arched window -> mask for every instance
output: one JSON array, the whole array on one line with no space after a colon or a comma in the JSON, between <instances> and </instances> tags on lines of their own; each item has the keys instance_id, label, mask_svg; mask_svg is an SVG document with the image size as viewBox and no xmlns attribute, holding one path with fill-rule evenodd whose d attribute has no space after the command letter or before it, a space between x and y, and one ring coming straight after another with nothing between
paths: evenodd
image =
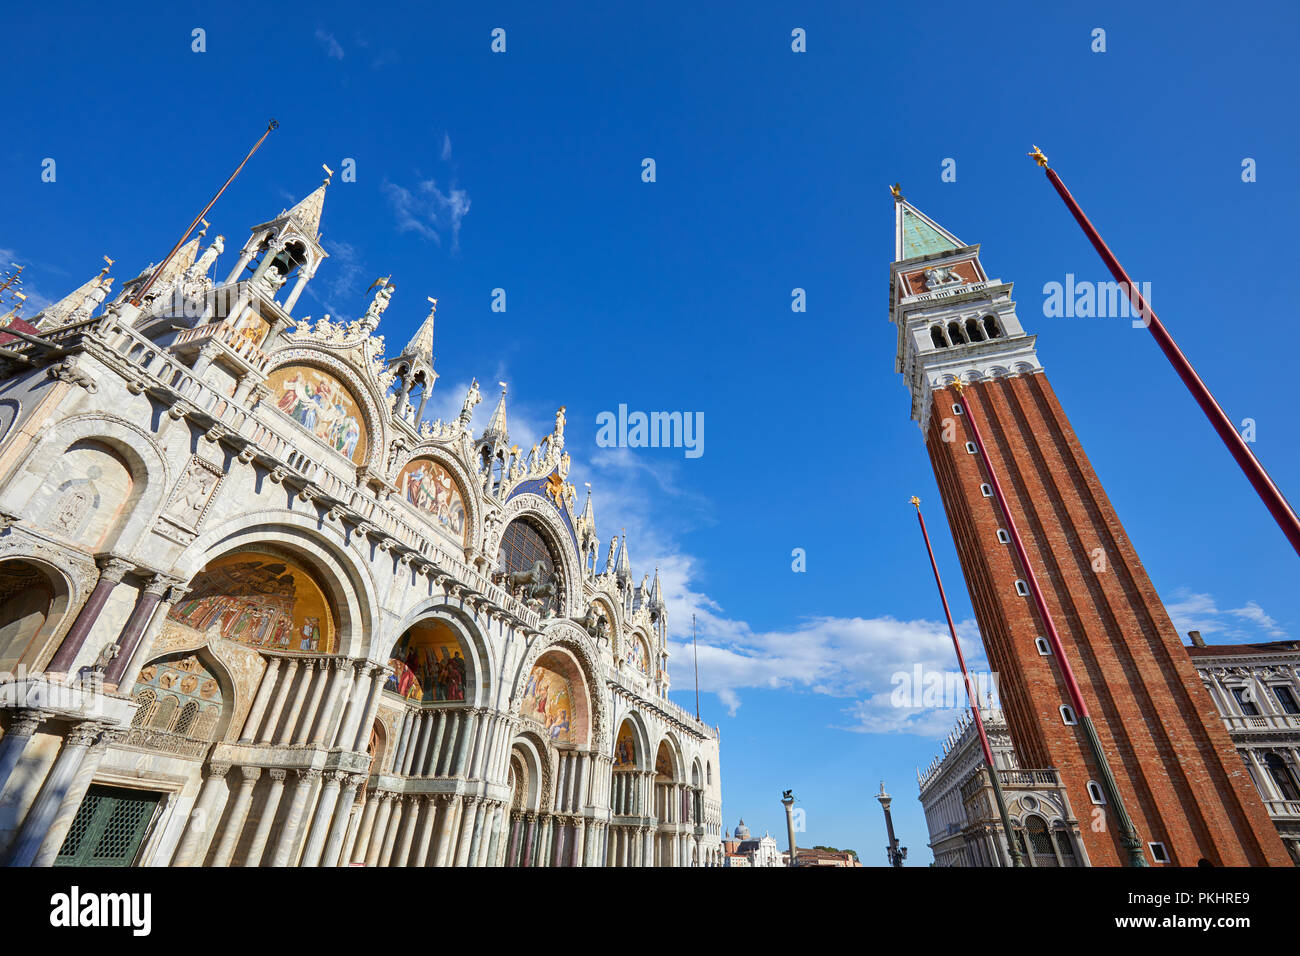
<instances>
[{"instance_id":1,"label":"arched window","mask_svg":"<svg viewBox=\"0 0 1300 956\"><path fill-rule=\"evenodd\" d=\"M188 736L194 726L199 713L199 704L191 699L182 706L174 728L175 733Z\"/></svg>"},{"instance_id":2,"label":"arched window","mask_svg":"<svg viewBox=\"0 0 1300 956\"><path fill-rule=\"evenodd\" d=\"M179 704L177 697L168 694L161 702L156 713L156 717L152 724L153 728L170 732Z\"/></svg>"},{"instance_id":3,"label":"arched window","mask_svg":"<svg viewBox=\"0 0 1300 956\"><path fill-rule=\"evenodd\" d=\"M509 524L503 534L498 554L498 567L507 588L527 601L542 601L541 610L552 608L562 612L562 584L555 559L547 542L540 532L524 519L517 519Z\"/></svg>"},{"instance_id":4,"label":"arched window","mask_svg":"<svg viewBox=\"0 0 1300 956\"><path fill-rule=\"evenodd\" d=\"M955 320L948 323L948 336L953 345L966 344L966 339L959 323Z\"/></svg>"},{"instance_id":5,"label":"arched window","mask_svg":"<svg viewBox=\"0 0 1300 956\"><path fill-rule=\"evenodd\" d=\"M132 719L131 727L146 727L150 726L157 710L157 693L151 688L145 688L135 695L135 701L139 706Z\"/></svg>"},{"instance_id":6,"label":"arched window","mask_svg":"<svg viewBox=\"0 0 1300 956\"><path fill-rule=\"evenodd\" d=\"M1041 817L1036 815L1028 815L1025 821L1025 831L1030 850L1034 855L1036 865L1056 866L1056 856L1054 851L1050 833L1045 820Z\"/></svg>"},{"instance_id":7,"label":"arched window","mask_svg":"<svg viewBox=\"0 0 1300 956\"><path fill-rule=\"evenodd\" d=\"M1064 866L1077 866L1077 860L1069 833L1062 829L1055 830L1055 837L1059 858Z\"/></svg>"},{"instance_id":8,"label":"arched window","mask_svg":"<svg viewBox=\"0 0 1300 956\"><path fill-rule=\"evenodd\" d=\"M1094 781L1088 781L1087 788L1092 803L1099 805L1104 805L1106 801L1100 785Z\"/></svg>"},{"instance_id":9,"label":"arched window","mask_svg":"<svg viewBox=\"0 0 1300 956\"><path fill-rule=\"evenodd\" d=\"M941 326L933 326L931 329L931 336L933 344L936 348L945 348L949 345L944 336L943 331Z\"/></svg>"},{"instance_id":10,"label":"arched window","mask_svg":"<svg viewBox=\"0 0 1300 956\"><path fill-rule=\"evenodd\" d=\"M986 315L983 320L984 327L986 334L989 339L995 338L1001 336L1001 330L995 317L991 315Z\"/></svg>"},{"instance_id":11,"label":"arched window","mask_svg":"<svg viewBox=\"0 0 1300 956\"><path fill-rule=\"evenodd\" d=\"M1068 705L1062 705L1059 709L1064 725L1077 725L1077 720L1074 710Z\"/></svg>"},{"instance_id":12,"label":"arched window","mask_svg":"<svg viewBox=\"0 0 1300 956\"><path fill-rule=\"evenodd\" d=\"M972 318L968 318L965 323L967 336L970 342L979 342L984 340L986 336L982 333L978 319Z\"/></svg>"}]
</instances>

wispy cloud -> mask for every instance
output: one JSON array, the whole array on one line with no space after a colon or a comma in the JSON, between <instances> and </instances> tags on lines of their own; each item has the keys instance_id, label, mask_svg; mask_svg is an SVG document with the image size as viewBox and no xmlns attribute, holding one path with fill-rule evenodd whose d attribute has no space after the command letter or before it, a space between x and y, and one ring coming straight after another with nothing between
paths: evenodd
<instances>
[{"instance_id":1,"label":"wispy cloud","mask_svg":"<svg viewBox=\"0 0 1300 956\"><path fill-rule=\"evenodd\" d=\"M343 48L334 35L325 31L322 27L318 27L315 32L315 38L325 51L327 56L332 59L342 60L345 54Z\"/></svg>"},{"instance_id":2,"label":"wispy cloud","mask_svg":"<svg viewBox=\"0 0 1300 956\"><path fill-rule=\"evenodd\" d=\"M1198 630L1206 637L1225 643L1235 642L1246 643L1287 639L1290 635L1283 626L1264 611L1256 601L1248 601L1239 608L1220 609L1213 595L1191 591L1188 587L1174 590L1175 602L1165 604L1177 630L1184 635L1191 630Z\"/></svg>"},{"instance_id":3,"label":"wispy cloud","mask_svg":"<svg viewBox=\"0 0 1300 956\"><path fill-rule=\"evenodd\" d=\"M330 257L316 277L306 287L307 294L321 304L326 313L337 319L344 320L356 317L350 312L361 313L357 307L360 298L369 284L367 267L358 248L350 243L326 239L323 244Z\"/></svg>"},{"instance_id":4,"label":"wispy cloud","mask_svg":"<svg viewBox=\"0 0 1300 956\"><path fill-rule=\"evenodd\" d=\"M413 232L440 245L445 237L449 237L452 251L459 249L459 235L463 219L469 213L471 201L467 191L452 185L444 191L434 179L426 179L409 188L387 180L382 183L382 188L395 215L398 232Z\"/></svg>"}]
</instances>

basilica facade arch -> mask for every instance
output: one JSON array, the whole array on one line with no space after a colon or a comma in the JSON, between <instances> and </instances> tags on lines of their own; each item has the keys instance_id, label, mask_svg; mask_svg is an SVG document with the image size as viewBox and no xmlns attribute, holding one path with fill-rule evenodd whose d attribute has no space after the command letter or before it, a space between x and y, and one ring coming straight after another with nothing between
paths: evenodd
<instances>
[{"instance_id":1,"label":"basilica facade arch","mask_svg":"<svg viewBox=\"0 0 1300 956\"><path fill-rule=\"evenodd\" d=\"M291 320L300 293L328 258L318 241L325 186L255 230L225 282L211 273L221 243L185 245L139 306L128 300L144 279L125 282L119 297L86 314L79 303L56 303L32 321L39 343L20 340L0 366L0 778L0 861L13 865L284 866L512 866L694 865L717 858L713 816L720 807L718 734L667 697L667 609L657 574L634 581L626 538L611 541L603 566L592 497L578 513L560 407L553 431L528 451L510 442L504 387L481 431L473 422L482 397L474 380L449 421L422 415L435 382L431 309L408 344L389 358L379 323L395 292L387 280L357 319ZM131 830L112 846L84 838L110 808Z\"/></svg>"}]
</instances>

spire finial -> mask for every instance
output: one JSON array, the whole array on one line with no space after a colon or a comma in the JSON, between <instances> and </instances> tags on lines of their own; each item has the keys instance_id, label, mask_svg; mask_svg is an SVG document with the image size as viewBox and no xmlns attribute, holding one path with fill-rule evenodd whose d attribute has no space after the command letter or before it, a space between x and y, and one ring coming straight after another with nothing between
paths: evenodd
<instances>
[{"instance_id":1,"label":"spire finial","mask_svg":"<svg viewBox=\"0 0 1300 956\"><path fill-rule=\"evenodd\" d=\"M901 183L896 183L889 188L896 203L906 201L901 190Z\"/></svg>"},{"instance_id":2,"label":"spire finial","mask_svg":"<svg viewBox=\"0 0 1300 956\"><path fill-rule=\"evenodd\" d=\"M914 495L909 499L911 503L915 506L919 513L920 507L921 499Z\"/></svg>"},{"instance_id":3,"label":"spire finial","mask_svg":"<svg viewBox=\"0 0 1300 956\"><path fill-rule=\"evenodd\" d=\"M331 182L334 171L326 164L322 163L322 168L326 171L326 176L322 183L323 186L328 186Z\"/></svg>"},{"instance_id":4,"label":"spire finial","mask_svg":"<svg viewBox=\"0 0 1300 956\"><path fill-rule=\"evenodd\" d=\"M1049 168L1048 162L1048 158L1039 147L1033 144L1033 151L1027 154L1029 156L1034 159L1038 166L1045 168Z\"/></svg>"}]
</instances>

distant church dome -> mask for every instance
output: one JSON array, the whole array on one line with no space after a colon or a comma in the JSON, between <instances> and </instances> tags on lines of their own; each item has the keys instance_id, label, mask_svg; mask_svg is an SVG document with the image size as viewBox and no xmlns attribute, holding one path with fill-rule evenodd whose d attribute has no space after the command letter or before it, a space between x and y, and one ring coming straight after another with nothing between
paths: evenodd
<instances>
[{"instance_id":1,"label":"distant church dome","mask_svg":"<svg viewBox=\"0 0 1300 956\"><path fill-rule=\"evenodd\" d=\"M734 832L734 838L737 840L748 840L752 837L749 830L745 825L743 819L741 819Z\"/></svg>"}]
</instances>

